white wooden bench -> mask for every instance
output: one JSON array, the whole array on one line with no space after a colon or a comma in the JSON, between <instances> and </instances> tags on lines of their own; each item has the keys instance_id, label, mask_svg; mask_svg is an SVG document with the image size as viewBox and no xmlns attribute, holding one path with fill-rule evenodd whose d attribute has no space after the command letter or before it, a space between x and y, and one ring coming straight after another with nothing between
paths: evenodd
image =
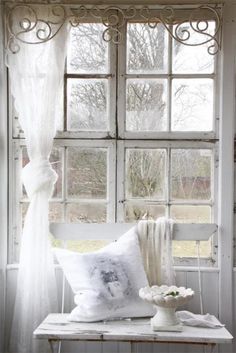
<instances>
[{"instance_id":1,"label":"white wooden bench","mask_svg":"<svg viewBox=\"0 0 236 353\"><path fill-rule=\"evenodd\" d=\"M184 326L183 332L154 332L152 331L149 319L143 319L123 320L106 322L88 323L78 323L68 322L67 319L68 314L50 314L34 332L34 337L38 339L47 339L51 347L52 353L57 353L58 345L59 341L75 341L124 342L129 342L131 345L131 353L135 352L134 346L137 342L154 343L191 344L197 344L209 347L211 353L216 344L223 343L231 343L233 337L231 335L224 327L215 329Z\"/></svg>"},{"instance_id":2,"label":"white wooden bench","mask_svg":"<svg viewBox=\"0 0 236 353\"><path fill-rule=\"evenodd\" d=\"M133 347L134 343L141 342L166 343L199 344L207 346L212 350L215 345L219 343L230 343L233 337L224 327L219 329L210 329L195 327L189 327L185 326L183 332L153 332L148 319L118 320L120 321L92 323L73 323L67 321L67 314L50 314L34 332L35 339L48 339L53 353L57 352L58 343L65 340L76 341L96 341L103 342L107 341L130 342L131 346L131 352L134 352ZM65 242L69 240L90 240L105 239L114 240L135 225L131 224L76 224L54 223L50 225L51 232L56 238ZM217 224L174 224L173 235L173 240L208 240L213 234L217 233Z\"/></svg>"}]
</instances>

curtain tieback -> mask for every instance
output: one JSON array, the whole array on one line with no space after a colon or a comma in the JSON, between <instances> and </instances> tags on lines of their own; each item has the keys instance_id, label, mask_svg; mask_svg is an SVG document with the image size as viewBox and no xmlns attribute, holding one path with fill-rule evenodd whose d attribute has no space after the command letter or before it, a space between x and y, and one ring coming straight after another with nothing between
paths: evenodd
<instances>
[{"instance_id":1,"label":"curtain tieback","mask_svg":"<svg viewBox=\"0 0 236 353\"><path fill-rule=\"evenodd\" d=\"M45 192L48 196L49 199L52 195L53 187L56 182L58 177L57 173L53 170L49 160L39 160L35 161L30 161L23 169L22 174L22 178L28 197L31 199L34 194L41 191Z\"/></svg>"}]
</instances>

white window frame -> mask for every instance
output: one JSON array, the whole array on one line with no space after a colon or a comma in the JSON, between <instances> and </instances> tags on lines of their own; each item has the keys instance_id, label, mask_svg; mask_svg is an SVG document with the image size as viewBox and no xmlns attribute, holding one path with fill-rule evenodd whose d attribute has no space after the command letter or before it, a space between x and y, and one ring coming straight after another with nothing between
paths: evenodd
<instances>
[{"instance_id":1,"label":"white window frame","mask_svg":"<svg viewBox=\"0 0 236 353\"><path fill-rule=\"evenodd\" d=\"M124 40L119 46L118 53L118 95L120 98L118 102L118 108L119 139L145 139L149 140L154 139L158 140L175 139L183 140L187 139L192 140L213 140L219 138L218 126L219 106L219 93L217 75L219 71L219 60L217 55L214 62L214 73L206 74L176 74L172 73L171 65L172 59L172 46L171 41L174 41L168 33L168 73L162 74L126 74L126 59L127 55L126 48L126 41L127 33L124 26L122 33ZM194 78L208 78L213 79L214 84L213 89L213 127L212 131L202 131L204 132L190 131L185 132L177 131L145 132L135 132L125 131L125 115L126 99L125 95L126 89L126 78L142 78L146 79L153 78L164 78L168 80L169 84L167 104L168 108L167 114L168 118L168 130L170 130L171 114L171 83L174 78L185 78L189 79Z\"/></svg>"},{"instance_id":2,"label":"white window frame","mask_svg":"<svg viewBox=\"0 0 236 353\"><path fill-rule=\"evenodd\" d=\"M89 78L108 78L110 85L109 95L110 97L109 112L110 122L110 131L99 132L93 131L87 132L83 131L77 132L70 131L58 132L55 141L55 147L61 145L70 145L95 147L108 145L108 140L111 144L113 152L109 153L109 194L111 197L108 203L108 222L120 221L124 221L121 211L123 204L124 197L121 185L123 185L121 177L124 166L124 159L121 151L124 145L131 145L136 146L149 145L157 147L160 143L164 147L169 147L173 144L180 147L184 144L182 140L189 140L189 143L203 149L205 144L209 146L215 143L218 138L217 126L214 125L213 131L205 132L125 132L124 126L125 108L125 80L127 76L149 78L162 77L166 77L169 81L176 77L201 78L200 75L174 75L171 73L159 75L125 75L126 65L125 59L126 57L126 47L124 43L119 45L118 49L114 44L110 43L109 47L110 63L110 71L107 75L93 74L79 74L77 75L65 74L65 83L66 77ZM10 241L10 262L15 256L14 252L12 253L13 244L18 237L14 234L14 228L17 224L19 217L13 214L10 218L10 224L13 224L13 235ZM21 131L17 130L13 132L12 141L18 139L20 145L22 142L23 135ZM215 250L212 259L202 259L203 265L212 265L212 261L216 265L217 255ZM196 265L195 259L184 258L180 261L182 265ZM214 183L214 192L215 202L217 199L216 188L217 182L217 177ZM215 74L204 74L202 77L206 77L215 78ZM214 93L214 102L217 102L216 89L216 84L215 82ZM117 111L115 110L116 102L116 97L119 97ZM214 250L217 246L217 241L214 237ZM116 121L118 125L118 134L116 138ZM117 148L118 162L116 162L116 146ZM117 89L118 91L116 96L116 79L117 81ZM126 33L123 29L123 36L126 37ZM141 139L146 141L141 142L136 139ZM171 41L170 34L167 41ZM216 107L218 117L218 103ZM114 171L110 171L111 164ZM115 185L117 181L117 189L115 191ZM117 180L116 179L115 171L117 171ZM118 64L116 68L116 60L118 60ZM60 202L66 202L65 198ZM172 139L178 140L173 143ZM171 52L169 44L169 55ZM169 68L171 59L169 57ZM203 140L197 142L192 140ZM13 196L13 206L15 201ZM213 219L217 219L216 214ZM65 120L63 125L66 126ZM217 162L213 165L217 166ZM218 173L214 173L216 177ZM216 63L217 68L219 63ZM216 123L219 120L215 119Z\"/></svg>"},{"instance_id":3,"label":"white window frame","mask_svg":"<svg viewBox=\"0 0 236 353\"><path fill-rule=\"evenodd\" d=\"M170 149L208 149L212 150L213 160L212 170L213 184L211 189L212 193L213 199L217 198L217 165L216 161L217 157L215 151L217 150L216 146L209 142L185 141L157 141L143 140L139 141L135 140L127 140L123 141L118 141L118 180L125 180L125 150L128 148L134 149L142 148L153 149L158 148L167 150L167 158L165 167L166 171L165 175L168 176L170 175L170 158L169 153ZM172 201L168 192L170 189L170 177L169 180L169 184L167 188L166 202L161 201L157 202L150 200L143 200L146 201L150 201L156 204L167 204L167 206L181 204L192 205L198 205L198 204L210 206L214 206L213 200L205 201L196 201L181 200L181 202L177 201ZM125 200L125 183L117 183L118 197L118 215L117 222L124 222L123 204ZM215 222L216 216L214 213L211 222ZM167 207L167 212L166 217L170 217L169 211Z\"/></svg>"},{"instance_id":4,"label":"white window frame","mask_svg":"<svg viewBox=\"0 0 236 353\"><path fill-rule=\"evenodd\" d=\"M115 138L116 134L116 123L115 125L116 106L116 47L113 42L108 42L108 62L109 74L102 74L96 73L90 74L74 73L76 74L65 73L64 78L64 108L65 112L64 117L64 129L67 124L67 118L66 105L67 107L66 98L67 95L66 90L66 86L67 78L90 79L101 79L103 78L108 79L108 105L107 109L108 117L108 131L67 131L66 129L62 132L58 131L57 138L69 138L84 139L82 138L90 139L88 138L100 139ZM92 23L95 21L91 19ZM89 18L86 20L89 21Z\"/></svg>"},{"instance_id":5,"label":"white window frame","mask_svg":"<svg viewBox=\"0 0 236 353\"><path fill-rule=\"evenodd\" d=\"M107 222L111 223L115 221L115 206L116 184L116 177L115 173L116 169L116 142L113 140L87 140L83 139L79 140L69 139L55 139L53 147L58 148L62 148L62 196L57 198L52 198L48 201L52 204L55 203L60 203L63 207L63 218L66 222L66 205L69 204L77 203L81 204L91 202L89 199L69 198L66 191L67 185L66 179L67 161L67 147L89 148L94 149L99 148L103 148L107 149L107 194L106 199L93 199L92 202L100 203L106 203L107 207ZM10 224L12 224L12 236L9 240L9 256L10 262L14 262L18 257L21 227L22 222L21 207L14 207L14 205L21 205L25 203L29 203L29 199L22 197L22 187L16 184L16 180L21 180L20 171L21 171L22 153L22 148L26 147L25 139L15 139L12 143L12 153L15 158L11 158L11 164L10 168L12 171L9 182L12 186L10 189L10 199L12 201L9 214L10 220Z\"/></svg>"},{"instance_id":6,"label":"white window frame","mask_svg":"<svg viewBox=\"0 0 236 353\"><path fill-rule=\"evenodd\" d=\"M216 199L217 201L218 195L218 144L212 144L212 142L184 141L175 141L165 140L167 141L159 140L155 141L145 140L124 140L118 142L117 152L118 156L117 161L117 179L124 181L117 184L117 196L118 200L117 207L117 222L125 222L124 217L125 212L124 208L126 200L125 197L125 152L126 148L159 148L167 150L167 158L165 167L168 178L169 185L167 187L166 202L156 202L152 200L145 200L142 202L154 205L161 204L167 206L165 217L170 217L169 210L171 205L198 205L198 204L212 207L211 223L217 223L217 207L213 207ZM211 192L213 200L205 201L201 202L184 200L186 202L172 201L170 198L170 177L170 157L169 152L171 148L176 149L208 149L212 150L212 179ZM212 255L208 258L201 258L201 266L205 266L216 267L218 259L217 255L218 241L217 237L215 235L212 240ZM197 266L197 258L187 257L186 256L181 258L175 258L175 265L190 266ZM189 234L189 240L191 240L191 234Z\"/></svg>"}]
</instances>

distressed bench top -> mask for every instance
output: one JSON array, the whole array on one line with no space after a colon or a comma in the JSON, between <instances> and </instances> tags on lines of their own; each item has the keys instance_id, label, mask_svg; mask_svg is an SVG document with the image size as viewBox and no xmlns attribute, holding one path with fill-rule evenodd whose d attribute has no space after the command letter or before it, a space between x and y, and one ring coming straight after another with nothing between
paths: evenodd
<instances>
[{"instance_id":1,"label":"distressed bench top","mask_svg":"<svg viewBox=\"0 0 236 353\"><path fill-rule=\"evenodd\" d=\"M68 314L49 314L34 332L34 337L38 339L43 339L59 341L60 340L72 340L95 341L109 341L132 342L148 342L191 343L207 344L230 343L233 338L226 328L219 328L215 329L185 326L183 327L183 332L154 332L151 328L149 319L130 319L115 321L111 321L91 323L77 323L67 321Z\"/></svg>"}]
</instances>

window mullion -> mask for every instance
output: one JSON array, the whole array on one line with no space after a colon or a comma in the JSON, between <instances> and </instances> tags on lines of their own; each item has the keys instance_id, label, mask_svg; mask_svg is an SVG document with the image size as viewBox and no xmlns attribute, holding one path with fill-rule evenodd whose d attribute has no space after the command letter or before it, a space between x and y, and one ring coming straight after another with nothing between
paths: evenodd
<instances>
[{"instance_id":1,"label":"window mullion","mask_svg":"<svg viewBox=\"0 0 236 353\"><path fill-rule=\"evenodd\" d=\"M108 148L107 165L107 181L108 179L107 186L107 222L115 222L115 218L116 212L115 210L116 206L116 145L115 141L112 141L112 146Z\"/></svg>"},{"instance_id":2,"label":"window mullion","mask_svg":"<svg viewBox=\"0 0 236 353\"><path fill-rule=\"evenodd\" d=\"M110 42L109 49L110 56L109 54L110 62L109 61L110 72L110 77L106 78L108 79L108 98L109 96L108 103L108 112L109 128L108 126L109 131L109 135L114 138L116 135L116 106L117 94L116 96L117 88L117 83L116 85L117 77L116 66L117 56L116 45L112 42Z\"/></svg>"},{"instance_id":3,"label":"window mullion","mask_svg":"<svg viewBox=\"0 0 236 353\"><path fill-rule=\"evenodd\" d=\"M67 62L67 57L66 60L65 64L64 81L64 88L63 86L64 91L63 110L63 132L66 132L67 130L67 79L68 79L66 74Z\"/></svg>"},{"instance_id":4,"label":"window mullion","mask_svg":"<svg viewBox=\"0 0 236 353\"><path fill-rule=\"evenodd\" d=\"M118 75L117 82L118 86L117 93L117 114L118 132L118 136L122 138L126 137L125 136L125 126L126 104L126 38L127 34L126 32L127 26L123 26L122 30L122 34L123 40L118 46Z\"/></svg>"},{"instance_id":5,"label":"window mullion","mask_svg":"<svg viewBox=\"0 0 236 353\"><path fill-rule=\"evenodd\" d=\"M168 92L167 103L168 107L167 111L168 123L167 127L168 126L167 130L170 132L171 130L171 120L172 94L172 76L171 78L172 72L172 49L173 41L171 36L169 32L168 34ZM170 25L170 30L172 31L173 27L172 29L173 26Z\"/></svg>"},{"instance_id":6,"label":"window mullion","mask_svg":"<svg viewBox=\"0 0 236 353\"><path fill-rule=\"evenodd\" d=\"M166 169L167 167L166 174L167 178L166 185L167 190L166 190L167 208L167 216L169 219L170 215L170 201L171 183L171 149L169 148L167 148L167 154Z\"/></svg>"},{"instance_id":7,"label":"window mullion","mask_svg":"<svg viewBox=\"0 0 236 353\"><path fill-rule=\"evenodd\" d=\"M125 142L123 141L118 141L117 144L117 222L124 222L124 218L125 191L125 160L126 162L125 155Z\"/></svg>"}]
</instances>

